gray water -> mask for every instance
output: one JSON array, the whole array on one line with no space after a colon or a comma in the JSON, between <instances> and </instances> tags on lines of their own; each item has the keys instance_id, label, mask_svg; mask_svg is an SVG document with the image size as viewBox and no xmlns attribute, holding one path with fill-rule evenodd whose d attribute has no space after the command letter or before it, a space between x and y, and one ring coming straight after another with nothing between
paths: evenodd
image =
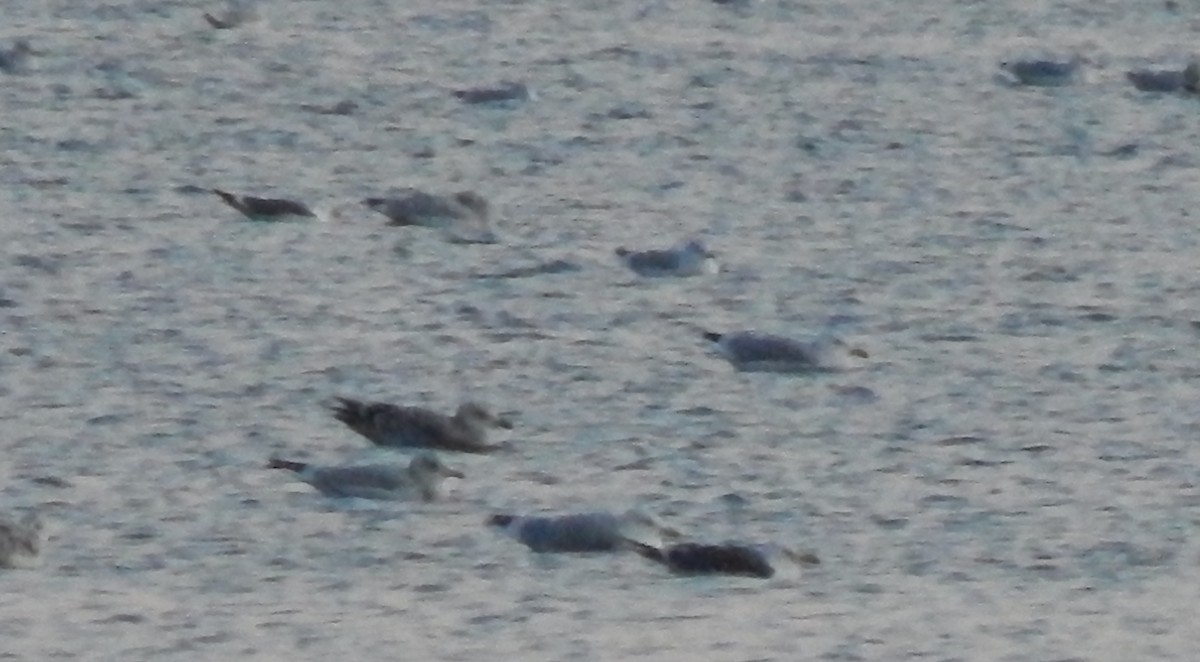
<instances>
[{"instance_id":1,"label":"gray water","mask_svg":"<svg viewBox=\"0 0 1200 662\"><path fill-rule=\"evenodd\" d=\"M1122 78L1126 68L1185 65L1200 17L1192 1L1173 13L1159 3L751 2L282 2L263 4L261 24L212 31L198 2L7 0L0 41L27 37L39 52L28 72L0 75L0 327L1 507L42 506L50 531L40 567L0 573L0 659L801 660L1192 660L1200 578L1197 397L1197 99L1139 93ZM320 406L333 394L450 409L469 396L516 415L511 454L445 460L468 474L442 503L338 504L264 464L271 454L329 464L367 456L367 445ZM775 541L820 555L822 566L769 580L675 577L635 556L539 557L481 525L492 511L557 512L637 506L701 540ZM867 370L809 378L737 373L704 345L698 331L746 328L800 335L833 329L871 351ZM457 244L422 228L392 228L356 201L401 186L482 192L496 207L497 245ZM664 247L688 236L702 236L727 266L717 278L640 281L615 260L614 247ZM996 76L1004 58L1086 55L1087 79L1060 89L1014 88ZM204 189L296 197L320 209L319 223L252 224ZM507 79L531 83L539 98L513 107L466 106L451 91ZM314 112L348 99L358 105L348 116Z\"/></svg>"}]
</instances>

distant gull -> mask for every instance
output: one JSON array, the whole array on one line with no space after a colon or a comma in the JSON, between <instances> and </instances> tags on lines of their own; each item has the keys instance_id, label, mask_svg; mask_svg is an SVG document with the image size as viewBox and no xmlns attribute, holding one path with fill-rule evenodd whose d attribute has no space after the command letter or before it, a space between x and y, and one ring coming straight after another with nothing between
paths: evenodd
<instances>
[{"instance_id":1,"label":"distant gull","mask_svg":"<svg viewBox=\"0 0 1200 662\"><path fill-rule=\"evenodd\" d=\"M256 3L251 0L230 0L228 8L222 17L218 17L208 13L203 14L205 19L214 29L231 29L258 20L259 15Z\"/></svg>"},{"instance_id":2,"label":"distant gull","mask_svg":"<svg viewBox=\"0 0 1200 662\"><path fill-rule=\"evenodd\" d=\"M1078 56L1068 61L1046 60L1039 59L1027 60L1017 60L1001 62L1000 68L1006 71L1013 76L1017 84L1031 86L1047 87L1067 85L1074 81L1080 72L1083 60Z\"/></svg>"},{"instance_id":3,"label":"distant gull","mask_svg":"<svg viewBox=\"0 0 1200 662\"><path fill-rule=\"evenodd\" d=\"M387 447L427 448L468 453L489 453L506 446L487 444L487 429L493 427L512 429L512 424L507 418L497 415L485 406L474 402L463 403L451 417L420 407L402 406L379 402L367 402L338 396L330 407L335 417L356 432L377 445Z\"/></svg>"},{"instance_id":4,"label":"distant gull","mask_svg":"<svg viewBox=\"0 0 1200 662\"><path fill-rule=\"evenodd\" d=\"M30 57L34 52L28 40L18 38L10 49L0 49L0 69L8 73L19 73L25 71Z\"/></svg>"},{"instance_id":5,"label":"distant gull","mask_svg":"<svg viewBox=\"0 0 1200 662\"><path fill-rule=\"evenodd\" d=\"M476 235L482 241L495 241L488 227L489 219L489 204L484 197L473 191L460 191L448 196L437 195L414 189L409 189L401 195L394 197L378 197L364 199L363 204L388 218L393 226L417 226L441 229L457 232L465 230Z\"/></svg>"},{"instance_id":6,"label":"distant gull","mask_svg":"<svg viewBox=\"0 0 1200 662\"><path fill-rule=\"evenodd\" d=\"M259 221L279 221L303 218L315 218L316 214L302 203L286 199L262 198L250 196L240 196L218 189L210 189L221 198L224 202L252 220Z\"/></svg>"},{"instance_id":7,"label":"distant gull","mask_svg":"<svg viewBox=\"0 0 1200 662\"><path fill-rule=\"evenodd\" d=\"M796 373L841 371L851 369L870 356L865 350L850 345L839 338L824 336L807 341L752 331L742 331L725 334L705 331L702 337L714 343L718 352L740 370L750 372L781 372Z\"/></svg>"},{"instance_id":8,"label":"distant gull","mask_svg":"<svg viewBox=\"0 0 1200 662\"><path fill-rule=\"evenodd\" d=\"M673 248L641 251L632 251L623 247L616 248L615 254L627 266L639 275L649 277L674 276L689 276L719 273L719 264L715 256L701 240L693 239Z\"/></svg>"},{"instance_id":9,"label":"distant gull","mask_svg":"<svg viewBox=\"0 0 1200 662\"><path fill-rule=\"evenodd\" d=\"M642 556L662 564L675 573L684 575L721 574L768 578L776 573L765 550L756 546L734 543L713 544L681 543L662 548L640 543L631 543L631 548Z\"/></svg>"},{"instance_id":10,"label":"distant gull","mask_svg":"<svg viewBox=\"0 0 1200 662\"><path fill-rule=\"evenodd\" d=\"M626 548L631 541L640 541L643 545L647 539L660 544L663 533L671 535L676 533L663 527L646 514L631 510L621 515L605 512L580 513L555 516L521 516L510 514L494 514L486 521L489 525L500 528L536 553L613 552Z\"/></svg>"},{"instance_id":11,"label":"distant gull","mask_svg":"<svg viewBox=\"0 0 1200 662\"><path fill-rule=\"evenodd\" d=\"M318 467L306 463L272 458L267 467L295 471L300 478L327 496L390 500L418 499L428 502L440 498L442 480L447 477L464 478L463 474L444 465L437 456L429 452L424 452L414 457L406 467L388 464L373 464Z\"/></svg>"},{"instance_id":12,"label":"distant gull","mask_svg":"<svg viewBox=\"0 0 1200 662\"><path fill-rule=\"evenodd\" d=\"M1191 62L1182 70L1134 70L1126 73L1126 77L1138 90L1148 92L1182 92L1195 93L1200 92L1200 63Z\"/></svg>"},{"instance_id":13,"label":"distant gull","mask_svg":"<svg viewBox=\"0 0 1200 662\"><path fill-rule=\"evenodd\" d=\"M525 101L536 98L534 94L525 83L511 81L503 81L493 86L462 89L453 91L453 95L461 101L468 104L486 104Z\"/></svg>"},{"instance_id":14,"label":"distant gull","mask_svg":"<svg viewBox=\"0 0 1200 662\"><path fill-rule=\"evenodd\" d=\"M11 568L31 565L40 553L43 533L43 525L36 512L29 512L18 520L0 518L0 568Z\"/></svg>"}]
</instances>

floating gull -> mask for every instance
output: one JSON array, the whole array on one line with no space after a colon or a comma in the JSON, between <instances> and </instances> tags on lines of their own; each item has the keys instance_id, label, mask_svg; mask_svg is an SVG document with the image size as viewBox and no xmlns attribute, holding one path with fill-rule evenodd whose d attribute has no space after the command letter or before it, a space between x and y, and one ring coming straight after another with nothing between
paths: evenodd
<instances>
[{"instance_id":1,"label":"floating gull","mask_svg":"<svg viewBox=\"0 0 1200 662\"><path fill-rule=\"evenodd\" d=\"M1022 85L1046 87L1067 85L1074 81L1081 70L1082 58L1076 57L1068 61L1042 60L1018 60L1001 62L1000 68L1006 71L1014 77L1016 83Z\"/></svg>"},{"instance_id":2,"label":"floating gull","mask_svg":"<svg viewBox=\"0 0 1200 662\"><path fill-rule=\"evenodd\" d=\"M534 94L526 84L520 82L502 81L496 86L462 89L454 91L453 95L461 101L468 104L486 104L525 101L536 98Z\"/></svg>"},{"instance_id":3,"label":"floating gull","mask_svg":"<svg viewBox=\"0 0 1200 662\"><path fill-rule=\"evenodd\" d=\"M614 253L632 270L639 275L648 277L667 276L690 276L706 274L716 274L719 270L719 265L715 255L699 240L693 239L679 246L667 249L640 251L632 251L620 246Z\"/></svg>"},{"instance_id":4,"label":"floating gull","mask_svg":"<svg viewBox=\"0 0 1200 662\"><path fill-rule=\"evenodd\" d=\"M447 416L425 408L402 406L379 402L367 402L338 396L330 406L335 418L375 444L383 447L425 448L468 453L488 453L507 447L503 444L487 444L487 429L491 427L513 429L511 421L494 413L486 406L473 402L462 403L453 416Z\"/></svg>"},{"instance_id":5,"label":"floating gull","mask_svg":"<svg viewBox=\"0 0 1200 662\"><path fill-rule=\"evenodd\" d=\"M715 343L718 352L741 371L805 373L810 372L828 372L846 370L856 367L862 359L868 358L867 352L859 347L850 346L839 338L824 336L806 341L752 331L741 331L730 333L704 332L702 337Z\"/></svg>"},{"instance_id":6,"label":"floating gull","mask_svg":"<svg viewBox=\"0 0 1200 662\"><path fill-rule=\"evenodd\" d=\"M224 202L252 220L259 221L272 221L293 220L301 218L315 218L316 214L305 205L295 201L284 199L262 198L250 196L240 196L218 189L210 189L221 198Z\"/></svg>"},{"instance_id":7,"label":"floating gull","mask_svg":"<svg viewBox=\"0 0 1200 662\"><path fill-rule=\"evenodd\" d=\"M255 21L260 18L256 4L251 0L230 0L228 8L221 18L208 13L203 14L205 19L214 29L231 29Z\"/></svg>"},{"instance_id":8,"label":"floating gull","mask_svg":"<svg viewBox=\"0 0 1200 662\"><path fill-rule=\"evenodd\" d=\"M721 574L769 578L776 574L776 561L787 560L799 565L818 565L821 561L812 553L800 553L775 545L763 545L729 542L718 544L683 543L662 548L635 542L628 545L642 556L665 565L674 573L684 575Z\"/></svg>"},{"instance_id":9,"label":"floating gull","mask_svg":"<svg viewBox=\"0 0 1200 662\"><path fill-rule=\"evenodd\" d=\"M354 497L387 500L418 499L429 502L439 498L441 483L445 477L464 478L463 473L446 467L433 453L425 452L414 457L407 467L387 464L373 464L318 467L305 463L274 458L268 463L269 468L287 469L298 473L300 478L327 496L340 497Z\"/></svg>"},{"instance_id":10,"label":"floating gull","mask_svg":"<svg viewBox=\"0 0 1200 662\"><path fill-rule=\"evenodd\" d=\"M14 42L12 49L0 49L0 69L8 73L19 73L25 71L30 57L34 52L28 40L23 39L19 39Z\"/></svg>"},{"instance_id":11,"label":"floating gull","mask_svg":"<svg viewBox=\"0 0 1200 662\"><path fill-rule=\"evenodd\" d=\"M448 230L457 233L464 231L475 235L478 241L489 242L496 240L488 228L489 218L489 202L475 191L460 191L449 196L437 195L409 188L405 193L397 197L385 198L367 198L363 202L366 206L390 219L390 225L405 226L418 226Z\"/></svg>"},{"instance_id":12,"label":"floating gull","mask_svg":"<svg viewBox=\"0 0 1200 662\"><path fill-rule=\"evenodd\" d=\"M487 521L489 525L501 528L508 534L537 553L608 552L624 549L631 541L643 544L648 539L660 545L662 534L675 535L673 531L663 527L646 514L631 510L619 516L608 512L597 512L550 516L520 516L509 514L492 515Z\"/></svg>"},{"instance_id":13,"label":"floating gull","mask_svg":"<svg viewBox=\"0 0 1200 662\"><path fill-rule=\"evenodd\" d=\"M1182 92L1195 93L1200 92L1200 63L1192 62L1181 71L1177 70L1134 70L1126 73L1127 78L1139 91L1154 92Z\"/></svg>"},{"instance_id":14,"label":"floating gull","mask_svg":"<svg viewBox=\"0 0 1200 662\"><path fill-rule=\"evenodd\" d=\"M10 568L31 565L40 552L42 540L43 525L36 512L30 512L17 521L0 518L0 568Z\"/></svg>"}]
</instances>

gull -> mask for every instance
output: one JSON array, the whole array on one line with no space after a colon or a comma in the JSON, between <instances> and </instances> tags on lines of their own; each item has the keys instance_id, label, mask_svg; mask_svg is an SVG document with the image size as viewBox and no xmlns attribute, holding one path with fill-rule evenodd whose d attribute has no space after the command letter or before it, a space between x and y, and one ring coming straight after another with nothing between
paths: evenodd
<instances>
[{"instance_id":1,"label":"gull","mask_svg":"<svg viewBox=\"0 0 1200 662\"><path fill-rule=\"evenodd\" d=\"M864 349L849 345L840 338L825 336L806 341L752 331L741 331L729 333L720 333L705 331L702 337L714 343L718 352L740 370L750 372L776 372L799 373L842 371L857 367L859 360L870 358Z\"/></svg>"},{"instance_id":2,"label":"gull","mask_svg":"<svg viewBox=\"0 0 1200 662\"><path fill-rule=\"evenodd\" d=\"M1136 70L1127 72L1126 77L1138 90L1149 92L1176 92L1183 91L1191 93L1200 92L1200 63L1192 62L1181 71L1177 70Z\"/></svg>"},{"instance_id":3,"label":"gull","mask_svg":"<svg viewBox=\"0 0 1200 662\"><path fill-rule=\"evenodd\" d=\"M429 502L440 498L441 484L445 477L464 478L464 473L446 467L435 454L424 452L414 457L406 467L390 464L367 464L318 467L307 463L274 458L269 461L268 468L291 470L323 494L334 497L356 497L370 499L391 500L418 499Z\"/></svg>"},{"instance_id":4,"label":"gull","mask_svg":"<svg viewBox=\"0 0 1200 662\"><path fill-rule=\"evenodd\" d=\"M662 548L632 541L629 546L640 555L664 565L674 573L684 575L721 574L756 577L766 579L777 574L773 562L777 556L785 556L798 564L820 564L819 559L815 555L798 553L770 545L756 545L734 542L715 544L681 543Z\"/></svg>"},{"instance_id":5,"label":"gull","mask_svg":"<svg viewBox=\"0 0 1200 662\"><path fill-rule=\"evenodd\" d=\"M473 191L460 191L448 196L437 195L414 189L408 189L397 197L377 197L364 199L363 204L388 218L392 226L417 226L454 231L466 230L478 233L478 241L489 242L496 240L488 228L489 218L489 204L484 197Z\"/></svg>"},{"instance_id":6,"label":"gull","mask_svg":"<svg viewBox=\"0 0 1200 662\"><path fill-rule=\"evenodd\" d=\"M203 14L205 19L214 29L231 29L259 19L259 14L257 8L252 0L230 0L228 8L221 18L208 13Z\"/></svg>"},{"instance_id":7,"label":"gull","mask_svg":"<svg viewBox=\"0 0 1200 662\"><path fill-rule=\"evenodd\" d=\"M237 195L218 189L210 189L213 193L217 194L224 202L250 219L256 221L271 221L294 220L300 218L315 218L316 214L305 205L291 200Z\"/></svg>"},{"instance_id":8,"label":"gull","mask_svg":"<svg viewBox=\"0 0 1200 662\"><path fill-rule=\"evenodd\" d=\"M427 448L468 453L488 453L507 447L502 444L488 444L486 439L488 427L512 429L512 424L508 419L498 415L482 404L471 402L461 404L454 415L448 416L421 407L401 406L380 402L369 402L337 396L330 407L335 418L376 445L390 447Z\"/></svg>"},{"instance_id":9,"label":"gull","mask_svg":"<svg viewBox=\"0 0 1200 662\"><path fill-rule=\"evenodd\" d=\"M498 514L488 517L487 524L500 529L537 553L604 552L618 551L625 548L630 541L637 541L647 535L656 542L661 542L662 534L677 535L674 531L661 526L651 517L633 509L621 515L605 512L595 512L550 516L521 516L510 514Z\"/></svg>"},{"instance_id":10,"label":"gull","mask_svg":"<svg viewBox=\"0 0 1200 662\"><path fill-rule=\"evenodd\" d=\"M26 69L29 58L34 52L28 40L24 39L18 39L13 44L12 49L0 49L0 69L8 73L19 73Z\"/></svg>"},{"instance_id":11,"label":"gull","mask_svg":"<svg viewBox=\"0 0 1200 662\"><path fill-rule=\"evenodd\" d=\"M507 81L502 81L494 86L462 89L453 91L453 95L461 101L468 104L488 104L525 101L537 98L527 85L521 82Z\"/></svg>"},{"instance_id":12,"label":"gull","mask_svg":"<svg viewBox=\"0 0 1200 662\"><path fill-rule=\"evenodd\" d=\"M43 525L36 512L29 512L19 520L11 520L0 517L0 568L11 568L30 565L40 552L42 541Z\"/></svg>"},{"instance_id":13,"label":"gull","mask_svg":"<svg viewBox=\"0 0 1200 662\"><path fill-rule=\"evenodd\" d=\"M1016 83L1022 85L1046 87L1067 85L1075 79L1081 70L1082 58L1076 57L1068 61L1044 60L1018 60L1001 62L1000 68L1006 71L1014 77Z\"/></svg>"},{"instance_id":14,"label":"gull","mask_svg":"<svg viewBox=\"0 0 1200 662\"><path fill-rule=\"evenodd\" d=\"M676 247L643 251L632 251L623 247L616 248L615 253L623 263L640 276L652 277L663 276L689 276L718 273L719 265L715 255L700 240L692 239Z\"/></svg>"}]
</instances>

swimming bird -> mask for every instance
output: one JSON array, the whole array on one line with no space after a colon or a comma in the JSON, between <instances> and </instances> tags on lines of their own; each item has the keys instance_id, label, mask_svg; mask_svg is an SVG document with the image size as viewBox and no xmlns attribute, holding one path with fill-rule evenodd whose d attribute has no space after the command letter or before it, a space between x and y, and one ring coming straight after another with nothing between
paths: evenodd
<instances>
[{"instance_id":1,"label":"swimming bird","mask_svg":"<svg viewBox=\"0 0 1200 662\"><path fill-rule=\"evenodd\" d=\"M706 274L716 274L719 270L719 265L715 255L700 240L692 239L676 247L642 251L632 251L623 247L616 248L615 253L620 260L638 275L649 277L668 276L690 276Z\"/></svg>"},{"instance_id":2,"label":"swimming bird","mask_svg":"<svg viewBox=\"0 0 1200 662\"><path fill-rule=\"evenodd\" d=\"M468 104L486 104L527 101L536 97L527 85L521 82L507 81L502 81L498 84L493 86L454 90L453 95L461 101Z\"/></svg>"},{"instance_id":3,"label":"swimming bird","mask_svg":"<svg viewBox=\"0 0 1200 662\"><path fill-rule=\"evenodd\" d=\"M363 204L388 218L393 226L417 226L457 231L465 230L477 233L482 237L494 239L488 229L490 205L483 196L473 191L460 191L448 196L437 195L414 189L409 189L400 196L387 198L379 197L363 199Z\"/></svg>"},{"instance_id":4,"label":"swimming bird","mask_svg":"<svg viewBox=\"0 0 1200 662\"><path fill-rule=\"evenodd\" d=\"M274 458L269 461L268 468L291 470L323 494L334 497L354 497L385 500L419 499L428 502L440 498L442 481L447 477L463 478L464 474L443 464L437 456L427 451L414 457L406 467L389 464L373 464L318 467L307 463Z\"/></svg>"},{"instance_id":5,"label":"swimming bird","mask_svg":"<svg viewBox=\"0 0 1200 662\"><path fill-rule=\"evenodd\" d=\"M214 29L231 29L259 19L259 15L257 7L253 0L230 0L228 8L221 18L208 13L203 14L205 19Z\"/></svg>"},{"instance_id":6,"label":"swimming bird","mask_svg":"<svg viewBox=\"0 0 1200 662\"><path fill-rule=\"evenodd\" d=\"M1075 57L1068 61L1044 60L1018 60L1001 62L1000 68L1006 71L1014 77L1016 83L1021 85L1046 87L1067 85L1074 81L1080 72L1083 59L1079 57Z\"/></svg>"},{"instance_id":7,"label":"swimming bird","mask_svg":"<svg viewBox=\"0 0 1200 662\"><path fill-rule=\"evenodd\" d=\"M19 520L0 518L0 568L11 568L31 564L40 552L42 542L43 524L36 512L29 512Z\"/></svg>"},{"instance_id":8,"label":"swimming bird","mask_svg":"<svg viewBox=\"0 0 1200 662\"><path fill-rule=\"evenodd\" d=\"M213 193L217 194L224 202L252 220L259 221L273 221L294 220L300 218L315 218L316 214L302 203L286 199L262 198L250 196L240 196L218 189L210 189Z\"/></svg>"},{"instance_id":9,"label":"swimming bird","mask_svg":"<svg viewBox=\"0 0 1200 662\"><path fill-rule=\"evenodd\" d=\"M1138 90L1149 92L1182 92L1195 93L1200 92L1200 63L1191 62L1182 71L1174 70L1136 70L1127 72L1126 77Z\"/></svg>"},{"instance_id":10,"label":"swimming bird","mask_svg":"<svg viewBox=\"0 0 1200 662\"><path fill-rule=\"evenodd\" d=\"M521 516L510 514L496 514L489 517L487 522L490 526L497 527L535 552L542 553L609 552L623 550L631 540L644 543L647 538L660 544L662 535L677 535L677 533L660 525L652 517L632 509L621 515L605 512L595 512L550 516Z\"/></svg>"},{"instance_id":11,"label":"swimming bird","mask_svg":"<svg viewBox=\"0 0 1200 662\"><path fill-rule=\"evenodd\" d=\"M767 578L775 575L775 569L763 551L754 546L735 543L712 544L682 543L662 548L632 541L629 546L640 555L664 565L674 573L687 575L708 574L723 574Z\"/></svg>"},{"instance_id":12,"label":"swimming bird","mask_svg":"<svg viewBox=\"0 0 1200 662\"><path fill-rule=\"evenodd\" d=\"M454 415L448 416L421 407L401 406L380 402L369 402L337 396L330 407L334 417L376 445L387 447L427 448L468 453L488 453L507 447L502 444L487 444L487 428L513 429L511 421L494 413L486 406L473 402L466 402L460 405Z\"/></svg>"},{"instance_id":13,"label":"swimming bird","mask_svg":"<svg viewBox=\"0 0 1200 662\"><path fill-rule=\"evenodd\" d=\"M26 69L29 58L34 52L28 40L24 39L18 39L14 43L11 49L0 49L0 69L8 73L20 73Z\"/></svg>"},{"instance_id":14,"label":"swimming bird","mask_svg":"<svg viewBox=\"0 0 1200 662\"><path fill-rule=\"evenodd\" d=\"M823 336L807 341L752 331L741 331L730 333L720 333L705 331L702 337L714 343L718 352L740 370L750 372L783 372L794 373L829 372L847 370L857 366L860 360L869 358L868 353L861 348L849 345L838 337Z\"/></svg>"}]
</instances>

